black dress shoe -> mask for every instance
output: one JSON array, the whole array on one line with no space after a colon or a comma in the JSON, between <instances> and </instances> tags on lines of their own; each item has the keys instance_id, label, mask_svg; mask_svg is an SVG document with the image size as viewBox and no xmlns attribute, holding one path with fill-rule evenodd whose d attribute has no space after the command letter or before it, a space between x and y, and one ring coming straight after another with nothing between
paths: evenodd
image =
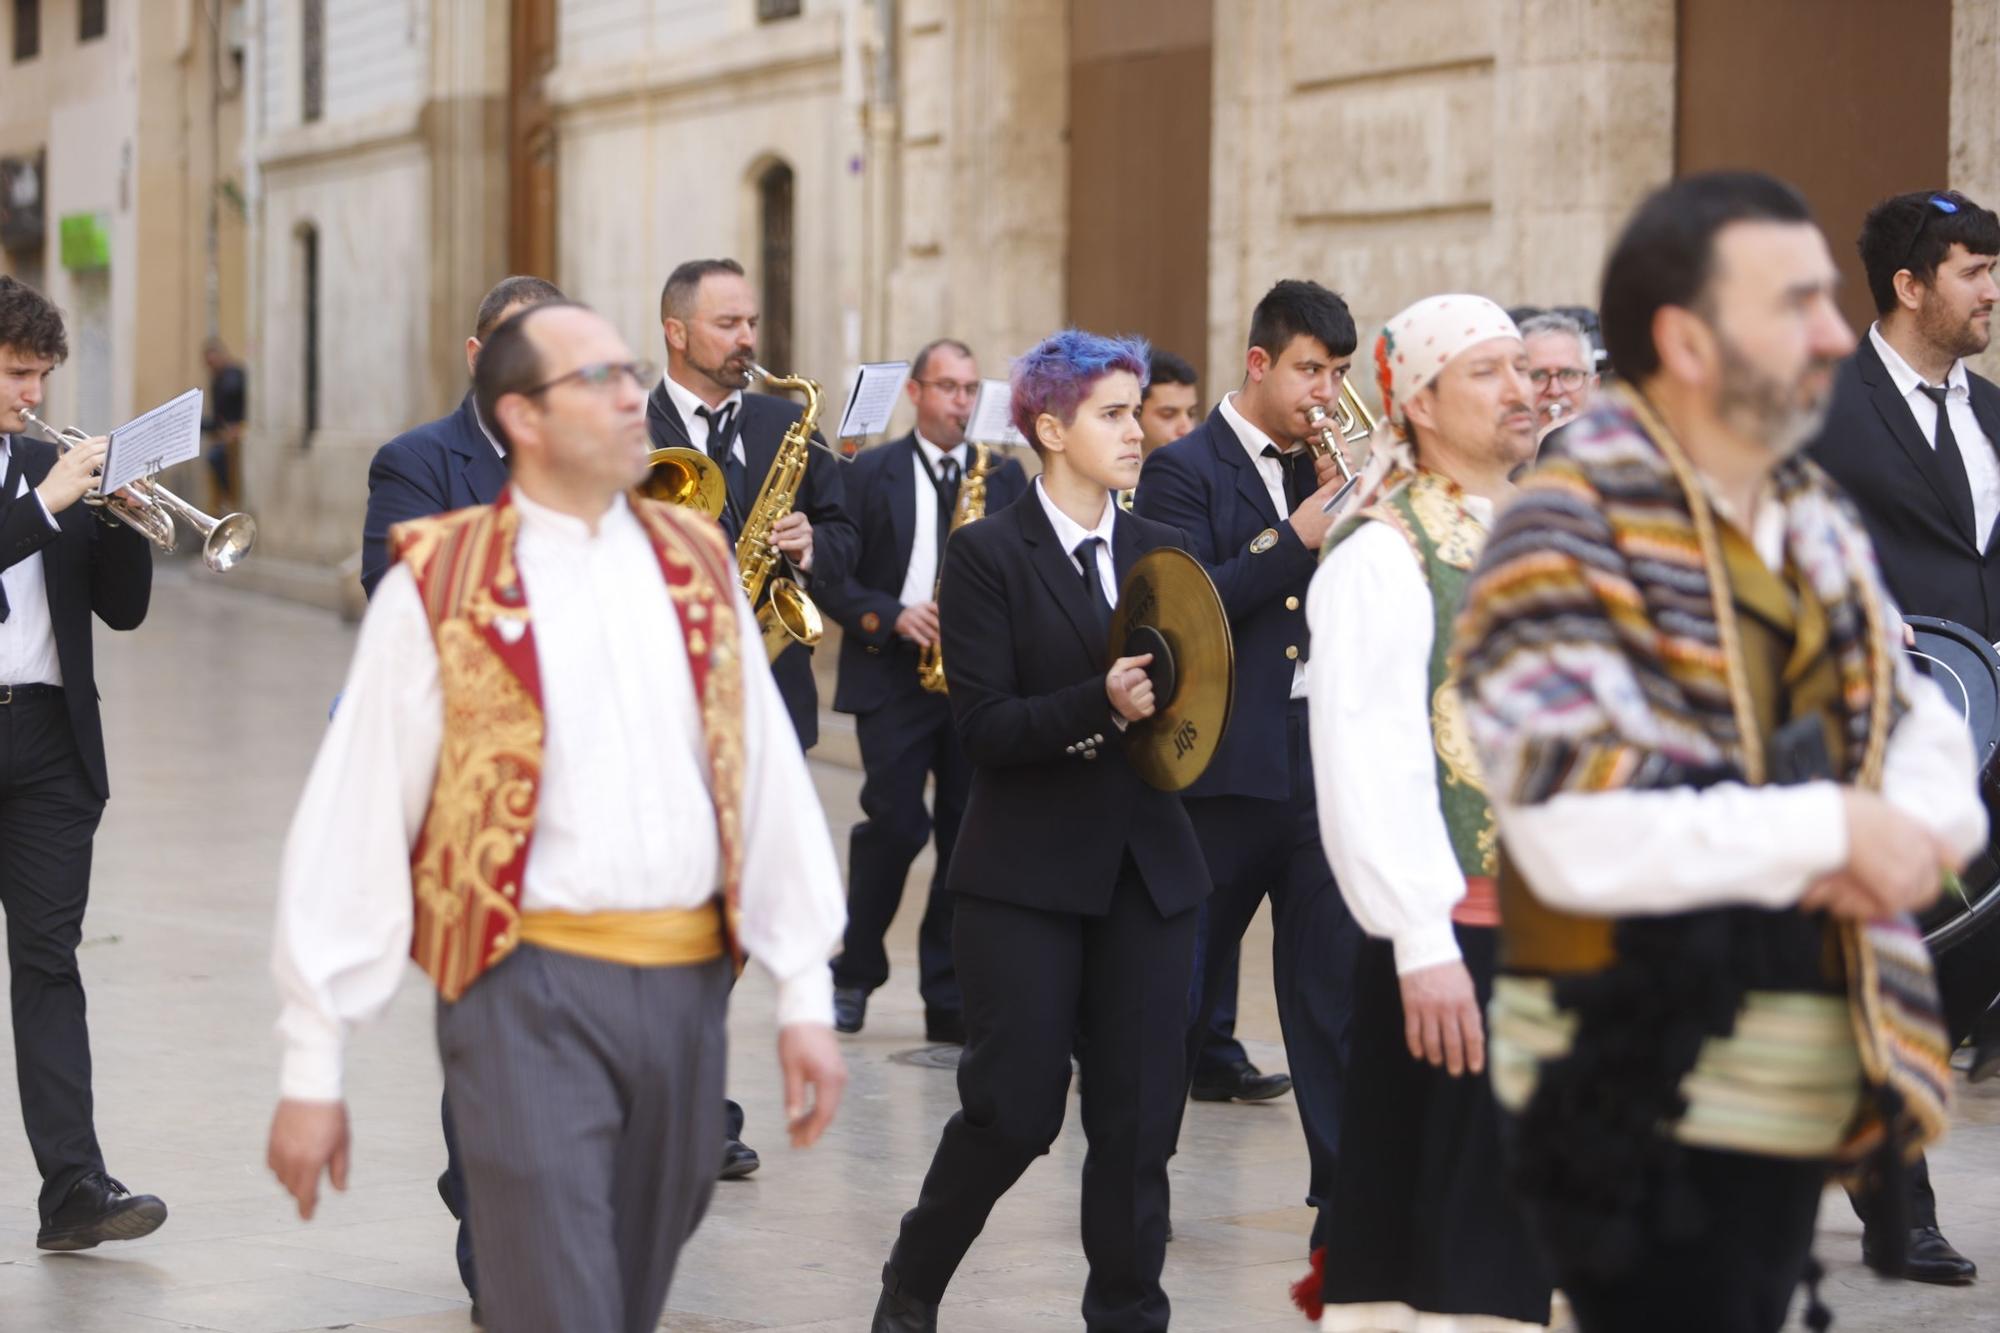
<instances>
[{"instance_id":1,"label":"black dress shoe","mask_svg":"<svg viewBox=\"0 0 2000 1333\"><path fill-rule=\"evenodd\" d=\"M936 1333L938 1306L892 1291L885 1287L875 1309L870 1327L870 1333Z\"/></svg>"},{"instance_id":2,"label":"black dress shoe","mask_svg":"<svg viewBox=\"0 0 2000 1333\"><path fill-rule=\"evenodd\" d=\"M1913 1227L1908 1238L1906 1254L1901 1269L1893 1269L1878 1260L1865 1230L1863 1237L1863 1260L1868 1266L1884 1276L1941 1285L1963 1285L1972 1283L1977 1275L1976 1265L1957 1251L1942 1234L1938 1227L1933 1224Z\"/></svg>"},{"instance_id":3,"label":"black dress shoe","mask_svg":"<svg viewBox=\"0 0 2000 1333\"><path fill-rule=\"evenodd\" d=\"M927 1009L925 1025L927 1043L964 1046L966 1039L962 1013L957 1010Z\"/></svg>"},{"instance_id":4,"label":"black dress shoe","mask_svg":"<svg viewBox=\"0 0 2000 1333\"><path fill-rule=\"evenodd\" d=\"M1973 1031L1973 1054L1968 1075L1969 1082L1981 1082L2000 1073L2000 1001L1996 1001L1982 1016Z\"/></svg>"},{"instance_id":5,"label":"black dress shoe","mask_svg":"<svg viewBox=\"0 0 2000 1333\"><path fill-rule=\"evenodd\" d=\"M745 1178L759 1169L761 1161L756 1151L740 1140L728 1139L725 1143L719 1179L725 1181Z\"/></svg>"},{"instance_id":6,"label":"black dress shoe","mask_svg":"<svg viewBox=\"0 0 2000 1333\"><path fill-rule=\"evenodd\" d=\"M1249 1102L1268 1100L1282 1095L1292 1089L1292 1081L1286 1073L1264 1074L1247 1060L1234 1065L1219 1075L1198 1076L1193 1082L1190 1095L1195 1101L1212 1102L1244 1101Z\"/></svg>"},{"instance_id":7,"label":"black dress shoe","mask_svg":"<svg viewBox=\"0 0 2000 1333\"><path fill-rule=\"evenodd\" d=\"M120 1182L98 1171L82 1178L42 1226L37 1239L38 1248L54 1251L74 1251L92 1248L105 1241L132 1240L151 1234L167 1220L167 1206L156 1196L131 1194Z\"/></svg>"},{"instance_id":8,"label":"black dress shoe","mask_svg":"<svg viewBox=\"0 0 2000 1333\"><path fill-rule=\"evenodd\" d=\"M836 1031L845 1034L859 1033L863 1028L869 992L859 987L836 987L834 991L834 1026Z\"/></svg>"}]
</instances>

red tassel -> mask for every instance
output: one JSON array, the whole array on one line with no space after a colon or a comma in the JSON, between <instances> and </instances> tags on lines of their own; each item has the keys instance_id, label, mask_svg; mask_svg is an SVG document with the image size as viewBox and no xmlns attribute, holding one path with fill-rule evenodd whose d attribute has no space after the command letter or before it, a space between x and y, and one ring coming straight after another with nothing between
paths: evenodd
<instances>
[{"instance_id":1,"label":"red tassel","mask_svg":"<svg viewBox=\"0 0 2000 1333\"><path fill-rule=\"evenodd\" d=\"M1324 1309L1323 1290L1325 1263L1325 1251L1323 1246L1312 1251L1310 1272L1292 1285L1290 1293L1294 1303L1308 1319L1317 1322L1321 1317Z\"/></svg>"}]
</instances>

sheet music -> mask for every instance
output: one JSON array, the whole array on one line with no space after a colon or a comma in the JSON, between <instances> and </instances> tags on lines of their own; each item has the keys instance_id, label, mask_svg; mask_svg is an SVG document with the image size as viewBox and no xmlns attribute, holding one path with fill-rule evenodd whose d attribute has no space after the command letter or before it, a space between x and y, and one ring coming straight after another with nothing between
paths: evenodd
<instances>
[{"instance_id":1,"label":"sheet music","mask_svg":"<svg viewBox=\"0 0 2000 1333\"><path fill-rule=\"evenodd\" d=\"M836 437L841 440L856 439L885 432L901 398L910 370L909 361L861 364L857 369Z\"/></svg>"},{"instance_id":2,"label":"sheet music","mask_svg":"<svg viewBox=\"0 0 2000 1333\"><path fill-rule=\"evenodd\" d=\"M976 443L1026 446L1027 442L1011 421L1011 385L1005 379L985 379L982 383L966 433L967 439Z\"/></svg>"},{"instance_id":3,"label":"sheet music","mask_svg":"<svg viewBox=\"0 0 2000 1333\"><path fill-rule=\"evenodd\" d=\"M199 453L204 393L194 388L111 431L99 492L107 495L170 466L195 458Z\"/></svg>"}]
</instances>

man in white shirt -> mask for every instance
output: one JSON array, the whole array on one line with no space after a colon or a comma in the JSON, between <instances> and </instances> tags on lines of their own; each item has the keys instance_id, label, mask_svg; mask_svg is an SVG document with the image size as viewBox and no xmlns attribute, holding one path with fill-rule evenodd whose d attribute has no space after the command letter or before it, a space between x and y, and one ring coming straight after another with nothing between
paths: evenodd
<instances>
[{"instance_id":1,"label":"man in white shirt","mask_svg":"<svg viewBox=\"0 0 2000 1333\"><path fill-rule=\"evenodd\" d=\"M826 964L844 917L830 839L724 545L707 520L626 495L645 473L644 391L650 380L607 321L576 305L533 306L495 329L475 368L476 403L507 444L513 480L498 502L396 529L396 561L372 600L341 703L301 800L284 859L273 964L284 1000L282 1097L271 1127L269 1163L309 1219L323 1171L344 1189L349 1153L340 1053L348 1029L382 1010L412 954L439 987L438 1037L469 1188L482 1303L495 1333L571 1328L653 1330L663 1308L677 1253L706 1207L720 1132L729 956L755 955L778 981L779 1049L795 1146L815 1142L837 1108L844 1072L833 1036Z\"/></svg>"},{"instance_id":2,"label":"man in white shirt","mask_svg":"<svg viewBox=\"0 0 2000 1333\"><path fill-rule=\"evenodd\" d=\"M1322 841L1345 900L1367 935L1356 960L1354 1025L1324 1264L1324 1329L1537 1330L1549 1320L1551 1283L1503 1181L1499 1108L1486 1081L1483 1007L1491 993L1497 957L1496 834L1475 766L1468 763L1449 668L1450 630L1464 586L1495 509L1513 493L1512 474L1535 455L1537 426L1529 358L1512 321L1490 299L1460 294L1422 300L1388 321L1380 346L1424 349L1422 356L1377 357L1385 409L1415 468L1390 474L1385 495L1362 510L1362 522L1335 533L1308 595L1308 618L1317 648L1308 669L1313 754Z\"/></svg>"},{"instance_id":3,"label":"man in white shirt","mask_svg":"<svg viewBox=\"0 0 2000 1333\"><path fill-rule=\"evenodd\" d=\"M834 710L853 715L865 776L860 800L864 817L850 833L849 922L840 956L833 962L835 1027L846 1034L862 1030L869 994L887 982L890 967L882 941L898 908L911 864L935 833L936 861L918 937L919 981L927 1041L962 1045L964 1034L961 998L952 960L952 899L947 885L951 857L972 773L953 725L949 698L919 684L919 654L938 639L937 587L946 543L976 454L964 437L980 382L977 362L965 343L943 338L926 345L913 359L907 389L916 414L910 435L861 452L846 470L846 505L860 531L860 548L849 577L817 586L820 608L843 627ZM1028 486L1020 463L989 450L983 512L995 513L1018 500ZM933 784L933 806L924 805L926 784Z\"/></svg>"}]
</instances>

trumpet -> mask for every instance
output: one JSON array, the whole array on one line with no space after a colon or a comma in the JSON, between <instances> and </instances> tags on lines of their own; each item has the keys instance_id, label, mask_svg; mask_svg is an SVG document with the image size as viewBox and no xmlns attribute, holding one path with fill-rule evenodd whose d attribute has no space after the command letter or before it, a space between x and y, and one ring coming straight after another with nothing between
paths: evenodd
<instances>
[{"instance_id":1,"label":"trumpet","mask_svg":"<svg viewBox=\"0 0 2000 1333\"><path fill-rule=\"evenodd\" d=\"M1315 458L1331 456L1342 475L1343 485L1326 507L1330 512L1349 495L1359 481L1359 474L1342 444L1366 445L1378 423L1356 391L1351 380L1343 379L1340 398L1331 412L1317 403L1308 409L1308 420L1315 429L1306 441Z\"/></svg>"},{"instance_id":2,"label":"trumpet","mask_svg":"<svg viewBox=\"0 0 2000 1333\"><path fill-rule=\"evenodd\" d=\"M246 513L234 513L218 518L208 515L157 482L141 478L108 497L92 490L83 496L84 503L103 509L147 538L163 552L172 552L178 544L177 519L202 539L202 562L214 573L228 572L251 552L257 538L256 520ZM56 429L30 411L22 409L21 417L64 453L92 438L76 428Z\"/></svg>"}]
</instances>

